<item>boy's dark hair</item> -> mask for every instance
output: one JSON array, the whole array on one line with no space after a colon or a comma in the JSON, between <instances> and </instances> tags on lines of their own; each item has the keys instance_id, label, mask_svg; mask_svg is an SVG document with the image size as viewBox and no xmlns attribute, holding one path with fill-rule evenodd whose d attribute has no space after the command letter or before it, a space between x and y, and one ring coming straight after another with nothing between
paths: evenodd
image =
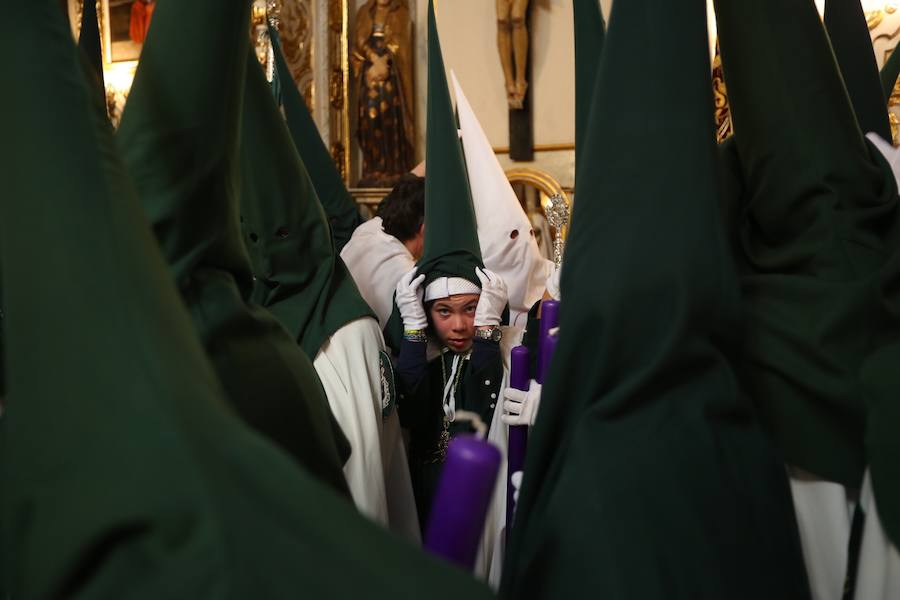
<instances>
[{"instance_id":1,"label":"boy's dark hair","mask_svg":"<svg viewBox=\"0 0 900 600\"><path fill-rule=\"evenodd\" d=\"M424 211L425 179L412 174L405 174L378 206L376 215L382 218L384 231L400 240L401 242L405 242L415 237L424 222Z\"/></svg>"}]
</instances>

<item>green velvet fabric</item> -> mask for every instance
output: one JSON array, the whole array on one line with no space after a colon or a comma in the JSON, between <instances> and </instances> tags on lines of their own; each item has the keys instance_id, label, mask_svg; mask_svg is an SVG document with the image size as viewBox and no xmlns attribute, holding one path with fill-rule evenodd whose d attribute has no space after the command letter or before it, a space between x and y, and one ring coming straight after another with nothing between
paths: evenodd
<instances>
[{"instance_id":1,"label":"green velvet fabric","mask_svg":"<svg viewBox=\"0 0 900 600\"><path fill-rule=\"evenodd\" d=\"M84 72L57 0L31 0L9 5L0 24L0 70L5 81L19 82L0 96L0 113L6 117L1 145L6 190L17 200L0 202L0 259L4 276L3 300L9 311L10 398L7 414L0 420L2 493L0 592L4 598L461 598L488 599L491 594L468 576L430 558L361 517L351 505L241 423L224 402L224 394L198 340L113 141L103 102ZM173 0L160 0L160 10L188 6ZM17 50L31 48L28 62L18 59ZM36 237L53 243L34 245Z\"/></svg>"},{"instance_id":2,"label":"green velvet fabric","mask_svg":"<svg viewBox=\"0 0 900 600\"><path fill-rule=\"evenodd\" d=\"M278 31L269 26L269 34L272 41L276 70L277 91L291 137L304 164L330 224L336 252L339 253L351 237L353 232L363 221L358 205L348 191L343 179L335 166L334 160L324 143L315 122L297 88L284 58Z\"/></svg>"},{"instance_id":3,"label":"green velvet fabric","mask_svg":"<svg viewBox=\"0 0 900 600\"><path fill-rule=\"evenodd\" d=\"M718 1L720 43L725 64L746 191L739 222L741 277L750 336L737 368L766 425L783 450L787 462L827 480L858 489L866 466L871 468L876 497L888 533L896 543L900 537L900 486L897 432L900 424L895 390L900 389L900 370L884 368L900 331L898 315L900 268L897 186L886 161L862 137L815 9L806 1L758 0L752 6L732 0ZM802 71L802 78L789 73L795 67Z\"/></svg>"},{"instance_id":4,"label":"green velvet fabric","mask_svg":"<svg viewBox=\"0 0 900 600\"><path fill-rule=\"evenodd\" d=\"M825 479L858 488L866 462L864 443L866 411L858 375L860 364L879 326L891 326L884 314L870 312L875 305L874 289L896 238L897 194L895 181L875 149L864 143L824 30L812 3L801 0L760 0L751 4L722 0L717 5L720 43L729 89L745 191L737 227L740 272L747 319L748 340L737 366L742 382L756 404L763 421L780 446L787 462Z\"/></svg>"},{"instance_id":5,"label":"green velvet fabric","mask_svg":"<svg viewBox=\"0 0 900 600\"><path fill-rule=\"evenodd\" d=\"M351 321L374 314L362 298L346 267L336 252L326 218L307 170L297 151L260 67L254 62L248 65L244 98L240 155L241 165L241 204L242 226L255 276L252 300L270 310L298 341L311 361L332 334Z\"/></svg>"},{"instance_id":6,"label":"green velvet fabric","mask_svg":"<svg viewBox=\"0 0 900 600\"><path fill-rule=\"evenodd\" d=\"M93 76L92 80L98 82L98 88L105 100L105 90L101 42L96 3L88 1L83 3L81 26L78 40L78 44L90 66Z\"/></svg>"},{"instance_id":7,"label":"green velvet fabric","mask_svg":"<svg viewBox=\"0 0 900 600\"><path fill-rule=\"evenodd\" d=\"M605 24L599 4L596 0L575 0L573 5L576 72L575 85L576 89L575 106L576 179L579 172L578 166L580 153L579 149L583 150L585 137L588 130L592 96L605 36Z\"/></svg>"},{"instance_id":8,"label":"green velvet fabric","mask_svg":"<svg viewBox=\"0 0 900 600\"><path fill-rule=\"evenodd\" d=\"M277 320L263 308L247 301L252 289L251 264L241 236L239 217L238 139L249 42L246 29L250 9L248 0L196 0L189 3L159 0L117 136L122 155L136 185L138 194L200 337L234 408L248 423L285 449L310 471L339 490L348 493L341 466L350 448L333 418L320 383L310 361Z\"/></svg>"},{"instance_id":9,"label":"green velvet fabric","mask_svg":"<svg viewBox=\"0 0 900 600\"><path fill-rule=\"evenodd\" d=\"M863 133L874 132L886 140L891 140L891 132L885 98L881 88L873 47L866 19L860 0L826 0L824 12L824 23L858 123Z\"/></svg>"},{"instance_id":10,"label":"green velvet fabric","mask_svg":"<svg viewBox=\"0 0 900 600\"><path fill-rule=\"evenodd\" d=\"M721 217L704 0L617 0L613 5L594 94L575 206L563 269L559 343L542 394L541 411L529 438L528 456L501 588L503 598L723 599L810 598L784 465L756 422L749 401L741 395L730 361L740 342L740 297Z\"/></svg>"}]
</instances>

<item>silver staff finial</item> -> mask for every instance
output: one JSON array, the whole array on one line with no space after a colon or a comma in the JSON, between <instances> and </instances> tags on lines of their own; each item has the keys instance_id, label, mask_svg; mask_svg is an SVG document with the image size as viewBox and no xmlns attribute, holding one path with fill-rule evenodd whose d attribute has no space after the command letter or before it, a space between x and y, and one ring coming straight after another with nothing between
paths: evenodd
<instances>
[{"instance_id":1,"label":"silver staff finial","mask_svg":"<svg viewBox=\"0 0 900 600\"><path fill-rule=\"evenodd\" d=\"M549 205L545 211L548 223L553 227L555 232L554 239L554 261L557 267L561 266L564 246L563 235L562 237L563 228L569 225L569 207L567 202L561 194L555 194L549 198Z\"/></svg>"}]
</instances>

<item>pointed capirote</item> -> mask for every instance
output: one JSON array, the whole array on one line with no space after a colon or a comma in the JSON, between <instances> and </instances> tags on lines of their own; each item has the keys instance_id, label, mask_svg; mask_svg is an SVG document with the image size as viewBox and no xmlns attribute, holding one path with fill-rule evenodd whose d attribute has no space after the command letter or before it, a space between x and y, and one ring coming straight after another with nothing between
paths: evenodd
<instances>
[{"instance_id":1,"label":"pointed capirote","mask_svg":"<svg viewBox=\"0 0 900 600\"><path fill-rule=\"evenodd\" d=\"M559 342L543 389L539 416L531 433L522 490L517 506L501 595L506 598L614 597L619 598L809 598L784 466L754 419L752 407L740 392L731 361L741 342L738 282L721 220L705 1L631 0L614 3L598 73L563 271ZM578 556L592 556L589 570Z\"/></svg>"},{"instance_id":2,"label":"pointed capirote","mask_svg":"<svg viewBox=\"0 0 900 600\"><path fill-rule=\"evenodd\" d=\"M158 2L117 135L119 147L171 271L194 320L195 326L233 406L248 423L284 448L302 464L337 489L347 492L341 466L350 449L333 417L310 359L270 313L249 301L254 274L240 228L239 136L244 84L249 48L247 30L250 8L249 0L195 0L186 4L169 0Z\"/></svg>"}]
</instances>

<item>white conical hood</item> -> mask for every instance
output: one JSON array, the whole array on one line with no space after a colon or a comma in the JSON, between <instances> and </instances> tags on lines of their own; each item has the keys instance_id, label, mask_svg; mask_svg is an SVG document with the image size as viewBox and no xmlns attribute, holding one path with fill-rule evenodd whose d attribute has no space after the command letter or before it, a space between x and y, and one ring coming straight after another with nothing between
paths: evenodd
<instances>
[{"instance_id":1,"label":"white conical hood","mask_svg":"<svg viewBox=\"0 0 900 600\"><path fill-rule=\"evenodd\" d=\"M542 257L535 239L531 223L516 196L452 70L451 72L457 103L457 109L471 192L475 209L479 242L485 267L501 276L508 287L511 322L515 322L515 317L527 312L543 296L546 280L553 269L553 263Z\"/></svg>"}]
</instances>

